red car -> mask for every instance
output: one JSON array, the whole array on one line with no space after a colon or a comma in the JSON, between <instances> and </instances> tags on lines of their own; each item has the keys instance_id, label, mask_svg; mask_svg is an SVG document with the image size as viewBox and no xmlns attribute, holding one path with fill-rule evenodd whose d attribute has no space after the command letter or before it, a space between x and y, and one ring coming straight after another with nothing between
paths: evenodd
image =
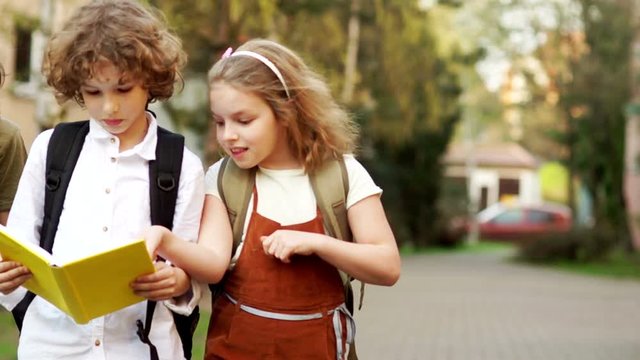
<instances>
[{"instance_id":1,"label":"red car","mask_svg":"<svg viewBox=\"0 0 640 360\"><path fill-rule=\"evenodd\" d=\"M572 217L570 209L566 206L553 204L533 205L527 205L496 203L479 212L476 218L477 220L479 237L483 239L515 239L550 233L566 232L570 230L572 226ZM467 233L471 226L470 222L464 221L462 225L462 232Z\"/></svg>"}]
</instances>

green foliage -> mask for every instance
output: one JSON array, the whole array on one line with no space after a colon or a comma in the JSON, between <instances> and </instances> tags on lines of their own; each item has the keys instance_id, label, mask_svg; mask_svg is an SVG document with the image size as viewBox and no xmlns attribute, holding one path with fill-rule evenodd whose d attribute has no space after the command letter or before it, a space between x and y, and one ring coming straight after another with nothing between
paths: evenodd
<instances>
[{"instance_id":1,"label":"green foliage","mask_svg":"<svg viewBox=\"0 0 640 360\"><path fill-rule=\"evenodd\" d=\"M582 18L585 29L586 41L590 51L580 58L570 63L573 81L567 83L562 90L561 104L570 116L567 141L573 156L568 166L583 180L593 199L596 222L604 226L620 228L626 227L626 220L623 193L625 122L624 107L629 98L629 71L628 62L632 31L629 5L624 2L611 2L582 0L583 13Z\"/></svg>"},{"instance_id":2,"label":"green foliage","mask_svg":"<svg viewBox=\"0 0 640 360\"><path fill-rule=\"evenodd\" d=\"M446 231L446 224L437 207L441 184L442 174L442 168L438 161L446 146L447 142L451 135L455 119L451 117L442 131L428 131L417 132L413 139L399 146L391 146L380 141L374 144L377 155L374 161L363 161L376 180L385 190L384 203L389 215L392 226L400 243L409 243L418 246L428 246L440 243Z\"/></svg>"},{"instance_id":3,"label":"green foliage","mask_svg":"<svg viewBox=\"0 0 640 360\"><path fill-rule=\"evenodd\" d=\"M543 199L549 201L563 203L567 204L568 196L567 192L568 188L568 172L566 168L558 162L548 162L540 166L538 172Z\"/></svg>"}]
</instances>

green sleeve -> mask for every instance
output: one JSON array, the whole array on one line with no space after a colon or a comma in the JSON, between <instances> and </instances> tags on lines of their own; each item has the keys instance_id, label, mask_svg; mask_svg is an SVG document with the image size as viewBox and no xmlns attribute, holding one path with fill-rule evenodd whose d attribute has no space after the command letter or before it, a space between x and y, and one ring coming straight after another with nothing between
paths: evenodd
<instances>
[{"instance_id":1,"label":"green sleeve","mask_svg":"<svg viewBox=\"0 0 640 360\"><path fill-rule=\"evenodd\" d=\"M18 128L9 123L0 119L0 207L0 211L6 211L10 209L26 159L27 155L24 143Z\"/></svg>"}]
</instances>

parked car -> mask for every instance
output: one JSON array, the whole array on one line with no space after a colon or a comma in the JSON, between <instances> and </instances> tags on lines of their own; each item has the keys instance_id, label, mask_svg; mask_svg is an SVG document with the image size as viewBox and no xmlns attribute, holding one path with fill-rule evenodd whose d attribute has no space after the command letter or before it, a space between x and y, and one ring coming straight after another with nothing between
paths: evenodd
<instances>
[{"instance_id":1,"label":"parked car","mask_svg":"<svg viewBox=\"0 0 640 360\"><path fill-rule=\"evenodd\" d=\"M567 232L572 228L572 217L570 209L565 206L557 204L524 205L520 204L496 203L480 211L476 216L479 237L483 239L516 239L552 233ZM458 219L452 225L452 231L461 236L465 235L471 228L471 221Z\"/></svg>"}]
</instances>

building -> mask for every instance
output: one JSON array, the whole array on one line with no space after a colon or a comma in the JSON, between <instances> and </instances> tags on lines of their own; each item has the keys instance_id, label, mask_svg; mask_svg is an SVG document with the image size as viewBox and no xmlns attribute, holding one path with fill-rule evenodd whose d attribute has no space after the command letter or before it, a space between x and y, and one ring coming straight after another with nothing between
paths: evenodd
<instances>
[{"instance_id":1,"label":"building","mask_svg":"<svg viewBox=\"0 0 640 360\"><path fill-rule=\"evenodd\" d=\"M445 170L445 181L464 183L467 187L467 198L477 201L477 210L481 210L499 201L517 201L524 204L535 204L541 202L541 191L537 172L539 163L527 150L515 143L489 144L479 144L470 149L461 144L450 144L442 160Z\"/></svg>"},{"instance_id":2,"label":"building","mask_svg":"<svg viewBox=\"0 0 640 360\"><path fill-rule=\"evenodd\" d=\"M0 28L0 59L8 76L0 93L0 116L15 122L20 128L28 149L39 132L61 121L87 118L87 112L71 101L61 105L57 104L51 92L43 86L40 73L42 54L47 38L48 28L58 29L74 7L87 2L87 0L0 0L0 11L3 15L3 24Z\"/></svg>"}]
</instances>

